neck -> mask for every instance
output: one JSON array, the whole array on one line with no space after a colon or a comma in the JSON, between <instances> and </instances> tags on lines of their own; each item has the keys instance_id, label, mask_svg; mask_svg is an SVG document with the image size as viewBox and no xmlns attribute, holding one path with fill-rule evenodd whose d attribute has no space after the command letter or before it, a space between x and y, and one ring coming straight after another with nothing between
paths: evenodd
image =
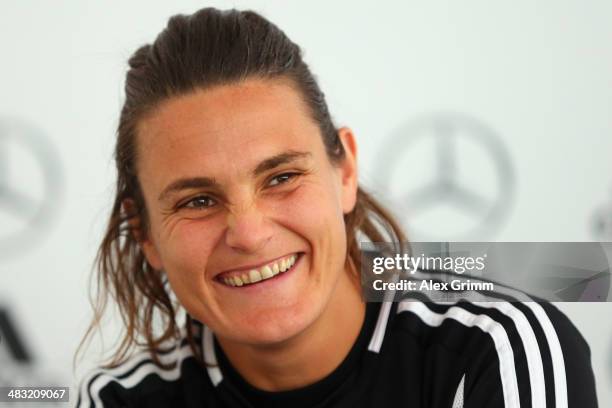
<instances>
[{"instance_id":1,"label":"neck","mask_svg":"<svg viewBox=\"0 0 612 408\"><path fill-rule=\"evenodd\" d=\"M359 289L346 270L340 278L327 306L317 320L297 336L271 347L245 345L218 338L219 343L232 365L248 383L260 389L268 391L281 391L299 388L313 383L325 377L341 364L351 349L359 334L365 318L365 305L361 299Z\"/></svg>"}]
</instances>

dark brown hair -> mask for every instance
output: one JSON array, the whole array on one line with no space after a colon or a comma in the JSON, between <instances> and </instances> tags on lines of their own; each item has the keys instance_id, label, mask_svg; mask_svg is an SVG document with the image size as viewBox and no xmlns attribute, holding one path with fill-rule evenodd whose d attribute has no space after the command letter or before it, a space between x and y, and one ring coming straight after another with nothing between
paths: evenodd
<instances>
[{"instance_id":1,"label":"dark brown hair","mask_svg":"<svg viewBox=\"0 0 612 408\"><path fill-rule=\"evenodd\" d=\"M158 351L163 342L178 335L177 313L181 307L170 295L166 287L167 279L163 271L153 269L147 262L136 237L148 233L147 211L136 171L136 128L139 121L163 101L195 91L254 78L287 80L299 92L313 119L319 126L328 157L334 165L343 161L345 153L327 107L324 95L302 57L301 50L276 26L255 12L206 8L191 15L175 15L153 43L142 46L131 56L125 84L125 100L119 119L115 155L117 174L116 194L107 228L96 258L94 317L75 355L94 329L98 328L110 296L114 300L124 323L125 331L107 367L117 365L124 361L133 346L145 346L156 364L164 366L159 360ZM359 186L355 209L345 216L347 243L347 260L358 272L361 263L358 239L367 239L374 242L406 240L394 218ZM187 334L193 353L203 362L191 334L191 320L187 314ZM126 199L135 205L126 208Z\"/></svg>"}]
</instances>

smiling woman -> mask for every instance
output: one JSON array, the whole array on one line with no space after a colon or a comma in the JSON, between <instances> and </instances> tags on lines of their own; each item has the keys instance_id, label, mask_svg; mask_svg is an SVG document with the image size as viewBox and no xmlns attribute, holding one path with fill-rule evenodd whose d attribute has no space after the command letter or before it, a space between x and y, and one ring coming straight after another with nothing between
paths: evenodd
<instances>
[{"instance_id":1,"label":"smiling woman","mask_svg":"<svg viewBox=\"0 0 612 408\"><path fill-rule=\"evenodd\" d=\"M331 329L343 304L359 310L363 305L346 269L346 234L343 216L354 209L357 194L355 143L349 129L343 128L338 132L344 159L333 165L328 158L317 124L313 121L297 91L283 79L244 78L238 82L195 91L163 101L148 115L139 122L136 133L136 167L147 211L149 230L140 244L148 262L154 270L165 271L173 291L191 316L211 327L224 348L286 341L306 336L315 322ZM279 269L289 261L297 264L284 273L263 281L262 273L269 275L277 261L282 259ZM352 338L344 339L350 346L359 330L360 314L356 312ZM241 286L226 283L230 278Z\"/></svg>"},{"instance_id":2,"label":"smiling woman","mask_svg":"<svg viewBox=\"0 0 612 408\"><path fill-rule=\"evenodd\" d=\"M116 303L126 329L112 360L82 380L77 406L177 407L182 406L237 407L262 406L396 406L403 404L432 407L462 407L464 398L477 406L516 406L520 403L562 401L569 384L555 372L544 373L531 370L520 338L508 340L510 349L499 351L497 339L501 332L474 331L468 327L491 327L497 317L473 307L412 303L408 305L363 303L359 286L360 253L357 240L406 242L395 220L358 185L356 139L349 127L334 127L323 94L296 46L275 26L254 12L203 10L189 16L174 16L153 44L140 47L130 59L116 145L117 191L108 227L98 253L97 298L94 320L85 338L96 328L110 298ZM574 328L551 306L533 322L566 326L570 335L562 338L563 353L583 352L585 346ZM574 368L584 371L582 388L588 390L588 360L572 360ZM514 346L518 357L515 371L507 369ZM543 345L560 343L538 332ZM517 372L528 377L517 381Z\"/></svg>"}]
</instances>

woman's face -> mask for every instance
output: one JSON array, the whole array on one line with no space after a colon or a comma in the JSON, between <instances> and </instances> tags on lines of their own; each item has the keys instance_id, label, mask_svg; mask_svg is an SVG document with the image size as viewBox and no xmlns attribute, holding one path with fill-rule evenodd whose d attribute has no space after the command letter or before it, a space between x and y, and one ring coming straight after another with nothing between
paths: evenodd
<instances>
[{"instance_id":1,"label":"woman's face","mask_svg":"<svg viewBox=\"0 0 612 408\"><path fill-rule=\"evenodd\" d=\"M345 270L346 239L343 215L353 209L356 200L357 182L354 139L349 129L343 127L339 133L348 157L339 165L333 165L327 157L318 126L311 118L298 92L284 80L253 80L222 86L167 100L141 121L137 130L138 156L137 169L149 216L150 234L142 246L148 261L155 269L164 269L178 298L190 314L210 327L217 335L236 341L251 344L268 344L289 339L314 323L343 285L337 284Z\"/></svg>"}]
</instances>

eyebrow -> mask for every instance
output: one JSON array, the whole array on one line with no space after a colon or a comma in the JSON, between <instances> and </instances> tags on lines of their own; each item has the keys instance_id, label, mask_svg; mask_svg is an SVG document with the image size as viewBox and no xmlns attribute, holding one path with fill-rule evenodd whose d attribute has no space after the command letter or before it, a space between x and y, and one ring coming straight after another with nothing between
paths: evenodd
<instances>
[{"instance_id":1,"label":"eyebrow","mask_svg":"<svg viewBox=\"0 0 612 408\"><path fill-rule=\"evenodd\" d=\"M192 177L188 178L183 178L173 181L159 194L158 201L162 201L172 194L182 190L196 188L213 188L220 189L220 184L214 178L206 177ZM290 150L286 152L273 156L264 160L257 165L252 172L252 176L257 176L265 172L273 169L281 165L296 161L310 158L312 155L308 152L302 152Z\"/></svg>"},{"instance_id":2,"label":"eyebrow","mask_svg":"<svg viewBox=\"0 0 612 408\"><path fill-rule=\"evenodd\" d=\"M253 176L257 176L265 172L273 169L281 165L293 162L299 160L307 159L311 157L311 153L307 152L302 152L290 150L286 152L276 155L264 160L256 166L253 172Z\"/></svg>"}]
</instances>

